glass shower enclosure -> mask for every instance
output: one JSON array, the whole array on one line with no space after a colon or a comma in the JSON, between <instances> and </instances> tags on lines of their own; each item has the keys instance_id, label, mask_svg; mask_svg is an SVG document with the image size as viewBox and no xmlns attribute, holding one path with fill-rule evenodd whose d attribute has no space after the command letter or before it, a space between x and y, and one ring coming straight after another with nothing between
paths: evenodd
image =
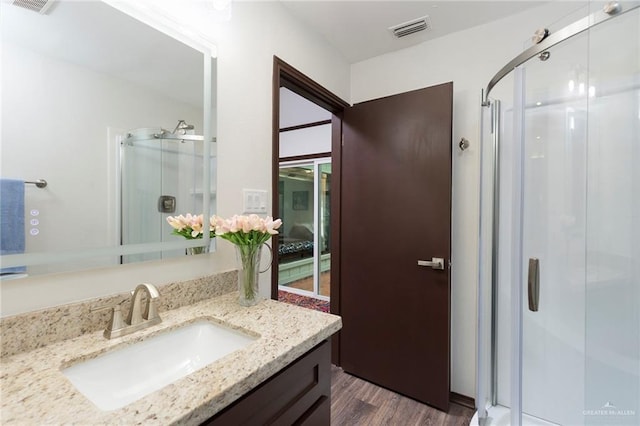
<instances>
[{"instance_id":1,"label":"glass shower enclosure","mask_svg":"<svg viewBox=\"0 0 640 426\"><path fill-rule=\"evenodd\" d=\"M509 63L489 84L482 106L482 156L479 311L478 331L476 424L639 425L640 421L640 117L640 10L637 3L603 4L593 2L583 9L585 18L552 33Z\"/></svg>"}]
</instances>

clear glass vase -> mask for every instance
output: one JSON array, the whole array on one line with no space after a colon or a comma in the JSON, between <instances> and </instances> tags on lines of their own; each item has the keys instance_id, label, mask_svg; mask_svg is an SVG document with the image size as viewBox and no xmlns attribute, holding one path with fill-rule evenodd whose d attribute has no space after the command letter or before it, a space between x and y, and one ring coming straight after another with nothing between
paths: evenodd
<instances>
[{"instance_id":1,"label":"clear glass vase","mask_svg":"<svg viewBox=\"0 0 640 426\"><path fill-rule=\"evenodd\" d=\"M200 254L208 252L207 251L205 246L202 246L198 247L190 247L186 249L186 254L189 255L195 255Z\"/></svg>"},{"instance_id":2,"label":"clear glass vase","mask_svg":"<svg viewBox=\"0 0 640 426\"><path fill-rule=\"evenodd\" d=\"M235 245L237 262L238 276L239 304L243 306L252 306L258 303L260 299L258 284L259 280L259 272L262 248L263 244L251 244L247 245Z\"/></svg>"}]
</instances>

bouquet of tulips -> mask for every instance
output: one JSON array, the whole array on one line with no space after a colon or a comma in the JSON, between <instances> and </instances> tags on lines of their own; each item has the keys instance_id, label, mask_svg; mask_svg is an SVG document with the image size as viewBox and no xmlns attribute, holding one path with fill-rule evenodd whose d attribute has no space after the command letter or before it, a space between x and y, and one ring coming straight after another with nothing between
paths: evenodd
<instances>
[{"instance_id":1,"label":"bouquet of tulips","mask_svg":"<svg viewBox=\"0 0 640 426\"><path fill-rule=\"evenodd\" d=\"M248 216L235 215L229 219L224 219L214 215L209 220L209 231L210 239L219 236L237 245L259 245L269 240L272 235L278 234L277 229L281 226L282 222L279 218L275 220L271 217L262 218L257 215L253 214ZM189 239L203 239L204 225L203 215L194 215L187 213L186 215L172 216L167 217L167 221L173 229L172 234L179 235Z\"/></svg>"},{"instance_id":2,"label":"bouquet of tulips","mask_svg":"<svg viewBox=\"0 0 640 426\"><path fill-rule=\"evenodd\" d=\"M202 239L205 225L204 224L203 215L192 215L188 213L184 216L182 215L174 217L170 216L166 219L173 229L172 234L179 235L187 239ZM209 232L210 238L215 238L215 216L212 216L209 221Z\"/></svg>"},{"instance_id":3,"label":"bouquet of tulips","mask_svg":"<svg viewBox=\"0 0 640 426\"><path fill-rule=\"evenodd\" d=\"M225 219L218 217L212 217L212 222L214 225L216 235L237 245L259 245L268 241L272 235L278 234L277 229L283 224L279 218L275 220L269 216L262 218L254 214L247 216L235 215L229 219Z\"/></svg>"},{"instance_id":4,"label":"bouquet of tulips","mask_svg":"<svg viewBox=\"0 0 640 426\"><path fill-rule=\"evenodd\" d=\"M250 306L256 304L260 299L258 288L258 278L262 246L274 235L278 233L277 229L282 225L282 220L270 217L262 218L253 214L248 216L235 215L229 219L215 218L215 231L216 235L231 242L235 245L238 268L238 277L239 303L244 306Z\"/></svg>"}]
</instances>

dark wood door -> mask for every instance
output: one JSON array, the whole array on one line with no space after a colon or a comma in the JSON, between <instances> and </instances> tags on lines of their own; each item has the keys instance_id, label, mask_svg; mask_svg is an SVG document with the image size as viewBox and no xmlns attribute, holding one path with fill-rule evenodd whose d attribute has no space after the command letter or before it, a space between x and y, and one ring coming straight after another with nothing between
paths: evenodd
<instances>
[{"instance_id":1,"label":"dark wood door","mask_svg":"<svg viewBox=\"0 0 640 426\"><path fill-rule=\"evenodd\" d=\"M358 104L345 111L343 127L341 221L341 268L340 309L343 321L340 343L340 359L343 369L347 372L446 411L449 405L450 349L450 279L449 272L451 221L452 82ZM418 266L418 260L430 260L434 257L444 259L444 270Z\"/></svg>"}]
</instances>

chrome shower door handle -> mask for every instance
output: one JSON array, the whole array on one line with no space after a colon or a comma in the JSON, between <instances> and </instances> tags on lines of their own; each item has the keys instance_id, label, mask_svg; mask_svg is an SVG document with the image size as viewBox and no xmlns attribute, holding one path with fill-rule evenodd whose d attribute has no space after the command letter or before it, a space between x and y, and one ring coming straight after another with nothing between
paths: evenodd
<instances>
[{"instance_id":1,"label":"chrome shower door handle","mask_svg":"<svg viewBox=\"0 0 640 426\"><path fill-rule=\"evenodd\" d=\"M433 269L440 270L444 270L444 259L442 258L437 258L433 257L431 261L423 260L418 260L417 262L418 266L421 266L430 267Z\"/></svg>"},{"instance_id":2,"label":"chrome shower door handle","mask_svg":"<svg viewBox=\"0 0 640 426\"><path fill-rule=\"evenodd\" d=\"M537 312L539 307L539 287L540 281L539 263L539 259L535 258L529 258L528 275L528 298L529 310L533 312Z\"/></svg>"}]
</instances>

